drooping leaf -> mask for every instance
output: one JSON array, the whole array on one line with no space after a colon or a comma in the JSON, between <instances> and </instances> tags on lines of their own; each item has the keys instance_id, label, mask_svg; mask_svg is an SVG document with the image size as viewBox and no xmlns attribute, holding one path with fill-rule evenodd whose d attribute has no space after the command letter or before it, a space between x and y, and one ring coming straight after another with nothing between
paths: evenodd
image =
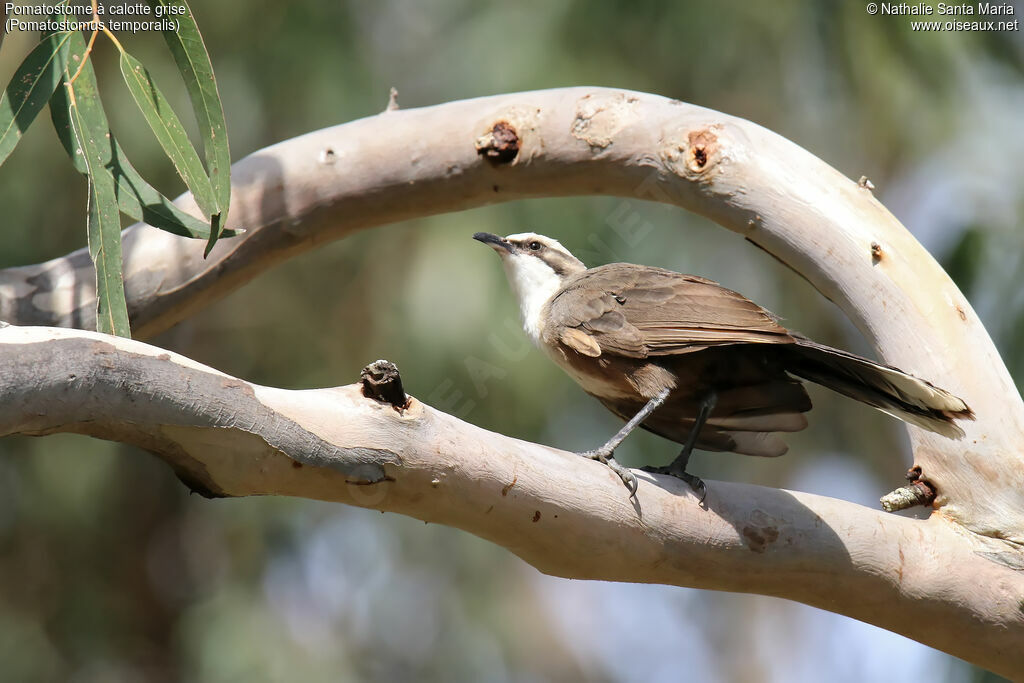
<instances>
[{"instance_id":1,"label":"drooping leaf","mask_svg":"<svg viewBox=\"0 0 1024 683\"><path fill-rule=\"evenodd\" d=\"M97 176L98 182L89 181L88 246L95 267L97 299L96 321L97 331L129 338L131 334L123 282L121 245L120 234L121 229L114 188L113 177L101 170Z\"/></svg>"},{"instance_id":2,"label":"drooping leaf","mask_svg":"<svg viewBox=\"0 0 1024 683\"><path fill-rule=\"evenodd\" d=\"M13 151L23 135L63 79L67 60L69 34L54 33L46 36L28 55L16 71L0 98L0 165Z\"/></svg>"},{"instance_id":3,"label":"drooping leaf","mask_svg":"<svg viewBox=\"0 0 1024 683\"><path fill-rule=\"evenodd\" d=\"M188 187L204 215L211 216L221 213L220 206L213 193L212 185L200 160L180 121L161 92L156 86L148 70L136 59L126 52L121 52L120 63L122 74L135 101L158 141Z\"/></svg>"},{"instance_id":4,"label":"drooping leaf","mask_svg":"<svg viewBox=\"0 0 1024 683\"><path fill-rule=\"evenodd\" d=\"M95 267L97 303L96 323L98 331L126 337L131 337L122 275L121 230L115 181L108 167L111 151L109 132L106 126L97 92L89 84L75 81L68 98L68 113L71 128L89 179L88 232L89 251Z\"/></svg>"},{"instance_id":5,"label":"drooping leaf","mask_svg":"<svg viewBox=\"0 0 1024 683\"><path fill-rule=\"evenodd\" d=\"M110 133L111 155L109 167L117 183L117 198L120 211L133 219L184 237L208 240L210 233L209 224L181 210L168 198L147 182L130 162L114 136ZM71 133L65 94L58 91L53 98L51 110L55 128L59 131L66 131L59 136L78 170L83 174L87 173L84 162L74 149L75 141ZM222 232L224 238L234 236L239 233L230 229Z\"/></svg>"},{"instance_id":6,"label":"drooping leaf","mask_svg":"<svg viewBox=\"0 0 1024 683\"><path fill-rule=\"evenodd\" d=\"M230 168L231 160L224 114L211 62L203 40L188 4L183 0L149 0L151 6L178 7L181 12L175 14L177 30L164 30L163 34L181 73L190 97L203 142L207 170L220 211L220 216L212 216L213 230L206 251L207 255L218 237L216 227L225 225L230 201Z\"/></svg>"},{"instance_id":7,"label":"drooping leaf","mask_svg":"<svg viewBox=\"0 0 1024 683\"><path fill-rule=\"evenodd\" d=\"M118 185L118 201L121 211L132 218L172 233L186 237L210 240L210 225L181 210L169 199L149 184L128 160L119 144L112 136L113 149L112 170ZM221 231L221 237L233 237L244 231L226 229Z\"/></svg>"},{"instance_id":8,"label":"drooping leaf","mask_svg":"<svg viewBox=\"0 0 1024 683\"><path fill-rule=\"evenodd\" d=\"M120 211L131 218L182 236L209 240L210 225L186 213L173 204L169 199L149 184L133 166L109 129L102 103L97 100L97 107L94 115L107 128L111 147L111 157L107 163L117 183L117 198ZM61 86L53 94L50 107L53 124L59 138L76 169L86 175L87 169L71 127L67 89ZM97 90L95 75L91 63L86 63L75 82L76 87L80 85ZM85 51L85 40L77 33L71 40L71 53L79 56ZM236 231L226 231L222 236L235 236ZM68 80L72 74L66 73L64 77ZM78 69L76 65L68 70Z\"/></svg>"}]
</instances>

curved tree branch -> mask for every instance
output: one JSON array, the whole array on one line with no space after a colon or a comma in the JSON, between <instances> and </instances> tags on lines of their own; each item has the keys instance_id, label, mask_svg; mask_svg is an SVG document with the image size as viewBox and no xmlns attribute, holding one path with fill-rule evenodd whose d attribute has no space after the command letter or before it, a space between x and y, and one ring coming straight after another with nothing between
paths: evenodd
<instances>
[{"instance_id":1,"label":"curved tree branch","mask_svg":"<svg viewBox=\"0 0 1024 683\"><path fill-rule=\"evenodd\" d=\"M978 416L958 442L910 428L916 464L937 495L931 520L916 522L813 496L715 482L706 513L673 484L641 485L638 511L605 472L553 451L482 432L414 402L403 414L363 399L353 387L291 393L247 384L135 342L117 342L90 334L0 329L6 339L19 339L0 356L77 357L100 369L85 393L74 370L7 362L0 383L4 406L35 405L34 409L4 411L5 434L73 430L138 444L163 455L192 486L219 494L276 493L354 502L457 526L500 543L549 573L749 591L788 597L876 623L1003 672L1020 671L1024 526L1024 468L1019 450L1024 430L1024 405L992 343L971 307L940 267L872 194L796 145L752 123L653 95L595 88L576 88L498 96L383 114L295 138L256 153L234 164L231 224L249 229L244 237L220 242L208 261L202 261L203 245L138 225L125 232L126 285L135 333L144 337L166 328L280 260L356 230L398 220L524 197L609 194L661 201L696 211L743 235L799 272L851 317L884 358L963 397ZM0 271L0 319L25 324L90 327L95 302L88 256L81 251L43 264ZM157 392L152 403L124 404L132 369L154 373L142 390Z\"/></svg>"},{"instance_id":2,"label":"curved tree branch","mask_svg":"<svg viewBox=\"0 0 1024 683\"><path fill-rule=\"evenodd\" d=\"M292 392L251 384L141 342L80 331L7 326L0 331L0 424L0 435L67 431L136 444L168 461L188 485L208 495L234 496L268 494L300 496L389 511L460 528L504 546L545 573L566 577L669 584L785 597L876 624L1008 675L1024 669L1024 576L1019 557L1002 542L964 533L939 515L920 522L826 497L748 485L709 481L706 504L702 507L686 485L674 479L642 473L636 500L630 500L619 479L607 468L568 453L487 432L411 399L399 408L364 395L360 385Z\"/></svg>"},{"instance_id":3,"label":"curved tree branch","mask_svg":"<svg viewBox=\"0 0 1024 683\"><path fill-rule=\"evenodd\" d=\"M526 197L606 193L662 201L700 213L741 234L798 271L850 316L885 360L964 397L978 417L960 442L911 428L916 464L937 491L936 506L973 532L1024 543L1024 471L1018 445L1024 441L1024 404L995 348L969 303L930 255L871 194L798 146L750 122L657 96L597 88L570 88L491 97L411 110L395 110L295 138L254 153L232 166L233 196L229 227L243 226L250 231L240 239L224 240L204 262L202 244L139 225L126 230L124 242L126 288L135 334L144 338L166 328L285 258L360 229L408 218ZM0 319L14 323L92 328L95 301L89 256L82 250L42 264L0 271ZM183 208L195 209L188 195L178 199Z\"/></svg>"}]
</instances>

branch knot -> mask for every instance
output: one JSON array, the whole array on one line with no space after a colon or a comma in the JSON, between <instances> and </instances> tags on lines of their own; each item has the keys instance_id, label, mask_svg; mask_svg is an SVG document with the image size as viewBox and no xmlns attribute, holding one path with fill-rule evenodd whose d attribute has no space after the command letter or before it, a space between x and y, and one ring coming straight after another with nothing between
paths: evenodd
<instances>
[{"instance_id":1,"label":"branch knot","mask_svg":"<svg viewBox=\"0 0 1024 683\"><path fill-rule=\"evenodd\" d=\"M397 366L392 362L381 359L366 366L361 372L362 390L364 396L380 402L389 404L398 411L402 411L408 407L410 400L405 393Z\"/></svg>"}]
</instances>

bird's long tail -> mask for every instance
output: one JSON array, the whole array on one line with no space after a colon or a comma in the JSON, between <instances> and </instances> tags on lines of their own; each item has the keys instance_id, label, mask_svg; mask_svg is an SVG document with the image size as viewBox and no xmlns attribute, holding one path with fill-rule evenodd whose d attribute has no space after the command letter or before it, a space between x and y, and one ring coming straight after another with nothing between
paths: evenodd
<instances>
[{"instance_id":1,"label":"bird's long tail","mask_svg":"<svg viewBox=\"0 0 1024 683\"><path fill-rule=\"evenodd\" d=\"M942 389L893 367L877 363L850 353L819 344L798 336L795 344L784 347L790 356L786 369L793 374L826 387L876 408L901 420L953 439L961 438L965 433L956 423L956 419L973 419L973 413L963 400Z\"/></svg>"}]
</instances>

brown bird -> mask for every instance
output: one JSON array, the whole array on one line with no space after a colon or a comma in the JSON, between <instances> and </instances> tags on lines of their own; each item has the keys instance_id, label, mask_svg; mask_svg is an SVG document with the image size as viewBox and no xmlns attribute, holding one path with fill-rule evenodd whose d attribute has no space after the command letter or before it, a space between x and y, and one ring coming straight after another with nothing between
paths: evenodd
<instances>
[{"instance_id":1,"label":"brown bird","mask_svg":"<svg viewBox=\"0 0 1024 683\"><path fill-rule=\"evenodd\" d=\"M602 447L579 454L605 463L619 475L633 496L638 485L634 474L613 460L614 450L637 425L684 446L680 454L668 467L649 469L685 479L702 500L707 491L703 481L685 471L693 448L772 457L784 454L788 447L775 432L795 432L806 428L811 402L799 378L815 382L909 423L955 439L964 434L954 420L974 417L962 399L902 371L813 341L781 326L777 317L741 295L704 278L641 265L615 263L589 269L556 240L530 232L502 237L480 232L473 238L491 246L499 255L520 306L524 329L529 337L585 390L628 424Z\"/></svg>"}]
</instances>

